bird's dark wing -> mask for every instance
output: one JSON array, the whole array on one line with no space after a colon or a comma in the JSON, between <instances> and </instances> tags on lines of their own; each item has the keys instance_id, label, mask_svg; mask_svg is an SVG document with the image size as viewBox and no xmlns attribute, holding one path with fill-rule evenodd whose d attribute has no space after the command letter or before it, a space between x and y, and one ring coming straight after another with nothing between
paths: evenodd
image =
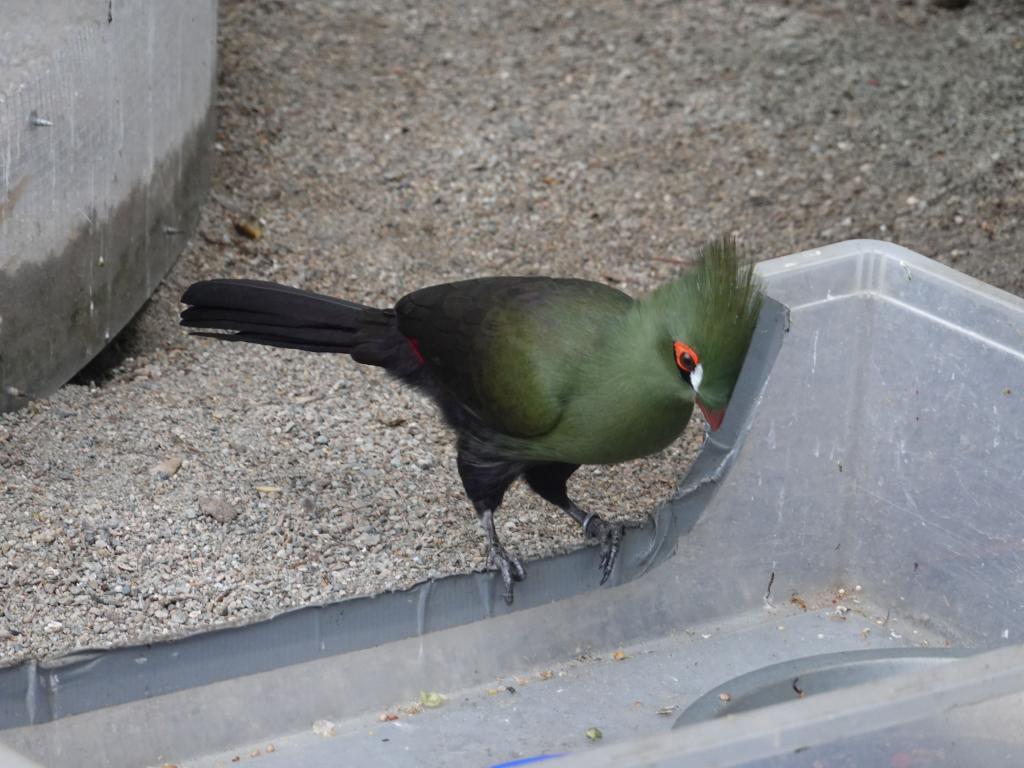
<instances>
[{"instance_id":1,"label":"bird's dark wing","mask_svg":"<svg viewBox=\"0 0 1024 768\"><path fill-rule=\"evenodd\" d=\"M633 301L628 295L600 283L570 279L497 277L472 280L428 287L405 296L396 305L399 330L416 343L432 376L452 397L491 428L513 437L531 437L545 434L558 423L566 397L571 396L576 364L583 356L596 354L605 327L632 307Z\"/></svg>"}]
</instances>

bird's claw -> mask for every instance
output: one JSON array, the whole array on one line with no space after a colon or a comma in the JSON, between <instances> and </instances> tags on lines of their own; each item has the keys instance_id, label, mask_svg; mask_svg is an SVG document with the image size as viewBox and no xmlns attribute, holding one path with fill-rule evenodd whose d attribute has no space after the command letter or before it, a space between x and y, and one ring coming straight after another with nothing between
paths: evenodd
<instances>
[{"instance_id":1,"label":"bird's claw","mask_svg":"<svg viewBox=\"0 0 1024 768\"><path fill-rule=\"evenodd\" d=\"M497 568L501 575L504 586L504 598L507 604L513 604L513 583L519 581L523 581L526 575L524 566L517 556L511 555L499 544L489 546L488 564Z\"/></svg>"},{"instance_id":2,"label":"bird's claw","mask_svg":"<svg viewBox=\"0 0 1024 768\"><path fill-rule=\"evenodd\" d=\"M619 553L626 529L642 528L646 521L631 521L610 523L594 514L587 523L584 529L585 537L598 539L601 543L602 553L599 567L602 572L601 585L605 584L610 577Z\"/></svg>"}]
</instances>

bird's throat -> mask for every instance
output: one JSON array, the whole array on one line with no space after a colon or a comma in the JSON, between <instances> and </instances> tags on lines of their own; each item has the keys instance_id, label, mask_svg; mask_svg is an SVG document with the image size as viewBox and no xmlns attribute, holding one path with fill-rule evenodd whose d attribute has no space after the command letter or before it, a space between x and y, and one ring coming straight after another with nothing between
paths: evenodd
<instances>
[{"instance_id":1,"label":"bird's throat","mask_svg":"<svg viewBox=\"0 0 1024 768\"><path fill-rule=\"evenodd\" d=\"M695 400L709 426L712 431L716 431L721 425L725 415L725 409L710 409L698 396Z\"/></svg>"}]
</instances>

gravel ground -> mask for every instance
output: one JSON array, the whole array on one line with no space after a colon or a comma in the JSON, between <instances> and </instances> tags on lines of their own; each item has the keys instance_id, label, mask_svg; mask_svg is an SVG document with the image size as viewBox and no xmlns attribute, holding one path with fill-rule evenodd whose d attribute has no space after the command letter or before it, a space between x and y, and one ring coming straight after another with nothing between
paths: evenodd
<instances>
[{"instance_id":1,"label":"gravel ground","mask_svg":"<svg viewBox=\"0 0 1024 768\"><path fill-rule=\"evenodd\" d=\"M554 9L507 2L252 2L222 1L220 123L214 196L204 210L200 231L153 300L117 345L124 358L115 368L0 420L0 660L6 662L259 618L290 607L407 586L428 577L484 567L483 537L456 478L450 438L429 405L380 374L344 359L190 339L176 327L177 297L193 279L252 275L384 305L420 285L484 274L552 274L604 280L631 292L647 291L684 265L704 238L731 230L764 259L857 236L891 239L1023 296L1024 4L977 0L964 11L943 11L926 2L571 2ZM636 517L672 493L700 441L698 424L663 456L612 468L586 468L573 481L582 502L614 517ZM580 546L579 531L564 515L517 488L498 521L509 547L530 558ZM255 241L235 230L249 216L263 219L263 236Z\"/></svg>"}]
</instances>

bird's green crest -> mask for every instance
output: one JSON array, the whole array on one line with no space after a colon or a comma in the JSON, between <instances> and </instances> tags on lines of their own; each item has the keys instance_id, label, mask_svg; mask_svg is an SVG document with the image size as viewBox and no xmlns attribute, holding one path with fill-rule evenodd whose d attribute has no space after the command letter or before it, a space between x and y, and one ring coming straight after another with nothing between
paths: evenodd
<instances>
[{"instance_id":1,"label":"bird's green crest","mask_svg":"<svg viewBox=\"0 0 1024 768\"><path fill-rule=\"evenodd\" d=\"M753 335L762 303L763 294L751 262L740 257L735 241L729 237L723 237L704 246L694 268L673 282L660 287L642 302L644 313L653 322L662 323L666 358L671 358L673 341L682 341L696 352L702 365L703 375L698 388L698 394L702 402L711 409L723 409L728 402Z\"/></svg>"}]
</instances>

